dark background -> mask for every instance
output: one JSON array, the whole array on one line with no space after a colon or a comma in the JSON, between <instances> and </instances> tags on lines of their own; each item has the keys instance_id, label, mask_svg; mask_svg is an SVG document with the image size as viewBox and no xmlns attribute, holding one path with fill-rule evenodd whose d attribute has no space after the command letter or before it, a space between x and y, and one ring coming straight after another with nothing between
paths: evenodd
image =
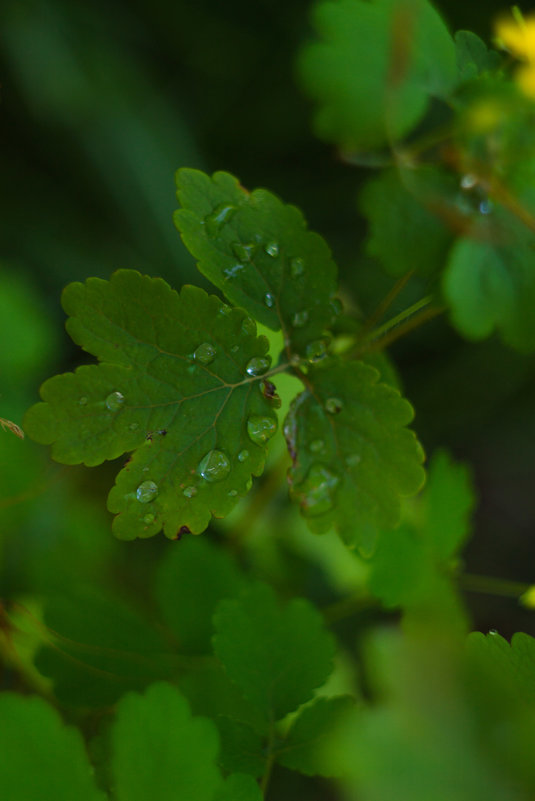
<instances>
[{"instance_id":1,"label":"dark background","mask_svg":"<svg viewBox=\"0 0 535 801\"><path fill-rule=\"evenodd\" d=\"M310 35L309 2L281 0L233 1L73 2L69 0L3 0L0 11L1 150L2 210L0 215L2 335L0 415L20 417L20 406L36 401L39 384L51 373L72 368L81 356L62 333L61 290L66 283L93 275L105 277L121 266L164 277L176 288L186 282L204 284L171 223L175 202L173 174L180 165L234 172L247 187L265 186L302 208L311 226L327 237L339 266L344 294L365 312L371 310L393 282L359 252L366 231L356 207L357 190L369 173L343 163L332 147L319 142L312 133L310 104L300 89L294 62L300 46ZM468 571L534 583L534 361L493 341L475 345L463 342L442 318L413 333L392 349L407 395L416 408L416 428L428 452L441 445L472 464L480 498L475 535L465 554ZM478 629L496 628L506 636L518 629L535 634L534 616L511 599L469 593L468 598ZM451 29L468 28L488 38L501 3L444 2L439 6ZM49 343L42 353L24 351L25 327L16 330L11 293L13 286L29 316L45 321L35 336ZM83 478L103 500L104 488L86 470Z\"/></svg>"}]
</instances>

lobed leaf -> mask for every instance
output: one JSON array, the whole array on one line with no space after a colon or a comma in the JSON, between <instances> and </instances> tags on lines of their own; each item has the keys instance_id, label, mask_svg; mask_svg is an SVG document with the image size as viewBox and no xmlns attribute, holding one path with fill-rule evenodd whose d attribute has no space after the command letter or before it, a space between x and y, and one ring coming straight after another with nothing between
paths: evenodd
<instances>
[{"instance_id":1,"label":"lobed leaf","mask_svg":"<svg viewBox=\"0 0 535 801\"><path fill-rule=\"evenodd\" d=\"M419 512L414 523L405 523L396 530L384 533L372 560L369 581L370 590L388 606L412 607L416 604L431 603L448 591L445 583L451 567L451 561L469 534L474 500L474 494L468 470L464 465L454 463L446 452L439 452L434 455L430 465L428 483L422 495Z\"/></svg>"},{"instance_id":2,"label":"lobed leaf","mask_svg":"<svg viewBox=\"0 0 535 801\"><path fill-rule=\"evenodd\" d=\"M438 14L426 0L376 0L370 3L359 0L328 0L316 5L314 20L321 41L307 45L302 53L300 67L305 87L318 104L315 122L318 135L348 151L372 149L404 136L418 123L425 113L431 95L446 97L457 82L457 71L453 41Z\"/></svg>"},{"instance_id":3,"label":"lobed leaf","mask_svg":"<svg viewBox=\"0 0 535 801\"><path fill-rule=\"evenodd\" d=\"M42 699L37 697L27 697L4 691L0 696L0 783L2 797L7 801L103 801L105 796L95 785L92 768L85 751L81 733L72 727L64 725L57 712Z\"/></svg>"},{"instance_id":4,"label":"lobed leaf","mask_svg":"<svg viewBox=\"0 0 535 801\"><path fill-rule=\"evenodd\" d=\"M334 648L333 639L324 627L321 615L313 606L303 599L293 599L282 609L270 586L259 584L239 598L220 602L214 620L216 633L214 637L214 651L223 664L230 679L238 685L245 698L262 714L266 726L295 709L310 698L314 689L323 683L331 671Z\"/></svg>"},{"instance_id":5,"label":"lobed leaf","mask_svg":"<svg viewBox=\"0 0 535 801\"><path fill-rule=\"evenodd\" d=\"M200 534L213 516L224 517L250 488L251 475L260 475L264 466L266 443L277 427L271 400L262 393L261 375L269 368L266 338L256 336L256 324L240 309L231 309L197 287L185 286L179 295L160 279L154 279L129 270L119 270L107 281L91 277L85 284L73 283L64 290L63 305L70 317L66 327L75 342L100 359L101 364L81 366L74 372L52 377L40 388L43 402L32 407L24 418L27 435L41 443L52 444L53 459L68 464L84 463L90 466L134 452L119 474L108 499L108 508L117 515L112 526L116 535L123 539L152 536L162 529L172 539L185 530Z\"/></svg>"},{"instance_id":6,"label":"lobed leaf","mask_svg":"<svg viewBox=\"0 0 535 801\"><path fill-rule=\"evenodd\" d=\"M400 513L400 497L415 494L424 482L423 452L413 432L405 427L413 418L413 409L397 390L378 382L379 374L374 368L357 361L342 363L333 362L329 367L311 370L306 377L307 389L294 400L284 424L284 431L293 463L289 471L290 494L300 505L302 513L313 531L325 532L332 526L336 527L345 541L367 553L373 550L379 531L396 526Z\"/></svg>"},{"instance_id":7,"label":"lobed leaf","mask_svg":"<svg viewBox=\"0 0 535 801\"><path fill-rule=\"evenodd\" d=\"M480 74L497 69L501 61L500 55L495 51L488 49L486 44L477 35L470 31L460 30L455 33L454 39L455 43L457 64L462 82L476 78Z\"/></svg>"},{"instance_id":8,"label":"lobed leaf","mask_svg":"<svg viewBox=\"0 0 535 801\"><path fill-rule=\"evenodd\" d=\"M282 329L286 341L294 351L305 354L307 345L322 336L340 310L339 304L334 298L337 288L337 271L326 243L318 234L308 231L303 216L297 208L283 203L273 194L263 189L257 189L249 194L230 173L218 172L211 177L197 170L182 169L177 172L178 198L182 208L174 214L175 223L186 246L198 261L198 268L234 304L244 308L258 321L275 330Z\"/></svg>"},{"instance_id":9,"label":"lobed leaf","mask_svg":"<svg viewBox=\"0 0 535 801\"><path fill-rule=\"evenodd\" d=\"M114 782L114 797L119 801L145 801L149 798L156 798L160 801L175 801L182 798L191 801L211 801L220 782L220 774L216 764L218 749L218 737L216 728L210 720L191 715L187 702L176 688L169 684L158 683L152 685L143 696L131 694L120 700L111 734L113 753L111 768Z\"/></svg>"}]
</instances>

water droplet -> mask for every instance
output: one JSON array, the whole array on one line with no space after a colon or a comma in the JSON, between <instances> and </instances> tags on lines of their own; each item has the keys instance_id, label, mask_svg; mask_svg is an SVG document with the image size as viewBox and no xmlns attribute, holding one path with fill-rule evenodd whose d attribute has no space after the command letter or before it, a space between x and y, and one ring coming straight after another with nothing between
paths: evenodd
<instances>
[{"instance_id":1,"label":"water droplet","mask_svg":"<svg viewBox=\"0 0 535 801\"><path fill-rule=\"evenodd\" d=\"M362 457L358 454L354 453L347 456L345 460L347 466L349 467L353 467L357 466L360 462Z\"/></svg>"},{"instance_id":2,"label":"water droplet","mask_svg":"<svg viewBox=\"0 0 535 801\"><path fill-rule=\"evenodd\" d=\"M249 455L249 454L248 450L244 449L245 450L240 451L238 455L238 461L242 463L246 461L248 459Z\"/></svg>"},{"instance_id":3,"label":"water droplet","mask_svg":"<svg viewBox=\"0 0 535 801\"><path fill-rule=\"evenodd\" d=\"M128 428L129 428L130 431L134 431L138 429L139 428L139 424L134 422L135 423L131 423Z\"/></svg>"},{"instance_id":4,"label":"water droplet","mask_svg":"<svg viewBox=\"0 0 535 801\"><path fill-rule=\"evenodd\" d=\"M299 501L303 515L307 517L316 517L324 514L331 510L335 503L336 490L340 481L339 477L322 464L313 464L310 468L305 480L292 490L292 495Z\"/></svg>"},{"instance_id":5,"label":"water droplet","mask_svg":"<svg viewBox=\"0 0 535 801\"><path fill-rule=\"evenodd\" d=\"M478 181L477 177L473 174L468 173L463 175L460 182L460 185L462 189L467 191L473 189L477 185Z\"/></svg>"},{"instance_id":6,"label":"water droplet","mask_svg":"<svg viewBox=\"0 0 535 801\"><path fill-rule=\"evenodd\" d=\"M255 321L249 317L245 317L242 322L241 328L243 333L249 336L255 336L257 331Z\"/></svg>"},{"instance_id":7,"label":"water droplet","mask_svg":"<svg viewBox=\"0 0 535 801\"><path fill-rule=\"evenodd\" d=\"M302 310L303 311L296 312L293 316L292 320L292 324L295 328L299 328L304 326L307 322L309 317L308 311Z\"/></svg>"},{"instance_id":8,"label":"water droplet","mask_svg":"<svg viewBox=\"0 0 535 801\"><path fill-rule=\"evenodd\" d=\"M306 347L306 355L307 359L311 362L315 362L319 361L324 358L327 354L327 344L325 340L316 340L309 343Z\"/></svg>"},{"instance_id":9,"label":"water droplet","mask_svg":"<svg viewBox=\"0 0 535 801\"><path fill-rule=\"evenodd\" d=\"M244 264L237 263L231 267L226 268L222 271L225 277L225 280L232 280L244 270Z\"/></svg>"},{"instance_id":10,"label":"water droplet","mask_svg":"<svg viewBox=\"0 0 535 801\"><path fill-rule=\"evenodd\" d=\"M232 205L227 202L218 205L205 219L208 231L212 235L216 235L224 224L228 223L237 210L236 206Z\"/></svg>"},{"instance_id":11,"label":"water droplet","mask_svg":"<svg viewBox=\"0 0 535 801\"><path fill-rule=\"evenodd\" d=\"M146 466L142 468L142 472L148 472L149 470L149 468L150 467Z\"/></svg>"},{"instance_id":12,"label":"water droplet","mask_svg":"<svg viewBox=\"0 0 535 801\"><path fill-rule=\"evenodd\" d=\"M491 200L487 199L480 202L479 207L480 214L487 215L493 212L494 205Z\"/></svg>"},{"instance_id":13,"label":"water droplet","mask_svg":"<svg viewBox=\"0 0 535 801\"><path fill-rule=\"evenodd\" d=\"M319 453L323 451L325 446L324 440L318 439L317 440L313 440L310 444L310 451L314 453Z\"/></svg>"},{"instance_id":14,"label":"water droplet","mask_svg":"<svg viewBox=\"0 0 535 801\"><path fill-rule=\"evenodd\" d=\"M216 348L212 344L204 342L195 350L194 355L194 360L204 365L210 364L214 359L216 355Z\"/></svg>"},{"instance_id":15,"label":"water droplet","mask_svg":"<svg viewBox=\"0 0 535 801\"><path fill-rule=\"evenodd\" d=\"M87 404L88 400L89 399L85 396L82 396L79 400L78 402L80 406L83 406Z\"/></svg>"},{"instance_id":16,"label":"water droplet","mask_svg":"<svg viewBox=\"0 0 535 801\"><path fill-rule=\"evenodd\" d=\"M219 310L219 314L223 316L227 316L231 314L232 308L227 304L222 304Z\"/></svg>"},{"instance_id":17,"label":"water droplet","mask_svg":"<svg viewBox=\"0 0 535 801\"><path fill-rule=\"evenodd\" d=\"M271 357L253 357L248 362L245 369L247 374L252 377L259 376L265 373L269 368L271 364Z\"/></svg>"},{"instance_id":18,"label":"water droplet","mask_svg":"<svg viewBox=\"0 0 535 801\"><path fill-rule=\"evenodd\" d=\"M233 345L230 350L232 354L233 353L236 353L239 349L239 345Z\"/></svg>"},{"instance_id":19,"label":"water droplet","mask_svg":"<svg viewBox=\"0 0 535 801\"><path fill-rule=\"evenodd\" d=\"M219 450L213 449L206 454L201 461L198 468L199 473L207 482L216 482L221 481L229 475L231 468L230 462L225 453Z\"/></svg>"},{"instance_id":20,"label":"water droplet","mask_svg":"<svg viewBox=\"0 0 535 801\"><path fill-rule=\"evenodd\" d=\"M229 497L236 497L238 494L237 490L233 489L229 491L228 494Z\"/></svg>"},{"instance_id":21,"label":"water droplet","mask_svg":"<svg viewBox=\"0 0 535 801\"><path fill-rule=\"evenodd\" d=\"M279 254L279 247L278 242L272 241L265 245L265 251L270 257L276 258Z\"/></svg>"},{"instance_id":22,"label":"water droplet","mask_svg":"<svg viewBox=\"0 0 535 801\"><path fill-rule=\"evenodd\" d=\"M241 261L247 262L251 260L253 256L257 246L253 243L248 243L234 242L231 246L233 252L236 257Z\"/></svg>"},{"instance_id":23,"label":"water droplet","mask_svg":"<svg viewBox=\"0 0 535 801\"><path fill-rule=\"evenodd\" d=\"M292 277L296 278L300 276L304 273L305 265L304 260L299 257L291 259L290 266L290 270Z\"/></svg>"},{"instance_id":24,"label":"water droplet","mask_svg":"<svg viewBox=\"0 0 535 801\"><path fill-rule=\"evenodd\" d=\"M124 402L124 396L119 391L114 391L108 395L105 402L106 406L110 411L114 412L120 409Z\"/></svg>"},{"instance_id":25,"label":"water droplet","mask_svg":"<svg viewBox=\"0 0 535 801\"><path fill-rule=\"evenodd\" d=\"M290 365L296 367L300 365L301 361L301 357L297 354L292 354L290 358Z\"/></svg>"},{"instance_id":26,"label":"water droplet","mask_svg":"<svg viewBox=\"0 0 535 801\"><path fill-rule=\"evenodd\" d=\"M275 299L272 293L266 293L264 297L264 303L266 307L271 308L273 307L275 303Z\"/></svg>"},{"instance_id":27,"label":"water droplet","mask_svg":"<svg viewBox=\"0 0 535 801\"><path fill-rule=\"evenodd\" d=\"M152 481L148 480L139 485L136 491L136 496L138 501L142 503L148 503L152 501L158 494L158 487L156 483Z\"/></svg>"},{"instance_id":28,"label":"water droplet","mask_svg":"<svg viewBox=\"0 0 535 801\"><path fill-rule=\"evenodd\" d=\"M497 629L493 629L495 628L489 630L488 634L494 636L498 635L498 633Z\"/></svg>"},{"instance_id":29,"label":"water droplet","mask_svg":"<svg viewBox=\"0 0 535 801\"><path fill-rule=\"evenodd\" d=\"M331 397L326 400L325 404L325 408L328 413L333 414L338 414L342 411L343 407L343 401L335 397Z\"/></svg>"},{"instance_id":30,"label":"water droplet","mask_svg":"<svg viewBox=\"0 0 535 801\"><path fill-rule=\"evenodd\" d=\"M188 498L191 498L195 496L198 492L197 488L194 486L187 486L183 491L183 495Z\"/></svg>"},{"instance_id":31,"label":"water droplet","mask_svg":"<svg viewBox=\"0 0 535 801\"><path fill-rule=\"evenodd\" d=\"M148 514L143 517L143 522L147 525L149 525L153 523L155 519L155 515L151 514Z\"/></svg>"},{"instance_id":32,"label":"water droplet","mask_svg":"<svg viewBox=\"0 0 535 801\"><path fill-rule=\"evenodd\" d=\"M257 445L261 445L267 442L275 433L277 429L277 420L274 418L254 415L250 417L247 422L247 431L250 439Z\"/></svg>"}]
</instances>

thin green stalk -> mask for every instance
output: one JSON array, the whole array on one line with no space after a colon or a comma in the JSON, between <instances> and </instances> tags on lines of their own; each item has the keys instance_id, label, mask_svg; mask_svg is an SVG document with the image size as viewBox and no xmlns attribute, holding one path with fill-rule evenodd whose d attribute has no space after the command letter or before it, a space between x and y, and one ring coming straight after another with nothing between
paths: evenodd
<instances>
[{"instance_id":1,"label":"thin green stalk","mask_svg":"<svg viewBox=\"0 0 535 801\"><path fill-rule=\"evenodd\" d=\"M414 315L402 325L400 325L389 332L384 336L371 342L371 344L365 348L365 352L372 352L382 350L398 339L404 336L411 331L416 329L426 322L443 313L447 307L428 307L423 310L421 314Z\"/></svg>"},{"instance_id":2,"label":"thin green stalk","mask_svg":"<svg viewBox=\"0 0 535 801\"><path fill-rule=\"evenodd\" d=\"M265 798L269 784L273 767L275 763L275 755L273 746L275 742L275 728L273 720L270 725L269 737L267 747L267 755L263 774L260 783L260 787L262 794Z\"/></svg>"},{"instance_id":3,"label":"thin green stalk","mask_svg":"<svg viewBox=\"0 0 535 801\"><path fill-rule=\"evenodd\" d=\"M459 577L459 582L463 589L467 591L512 598L518 598L529 590L532 585L526 583L493 577L468 573L462 573Z\"/></svg>"},{"instance_id":4,"label":"thin green stalk","mask_svg":"<svg viewBox=\"0 0 535 801\"><path fill-rule=\"evenodd\" d=\"M392 303L402 290L414 274L414 270L411 270L406 273L396 282L365 323L360 333L361 338L366 336L382 318Z\"/></svg>"}]
</instances>

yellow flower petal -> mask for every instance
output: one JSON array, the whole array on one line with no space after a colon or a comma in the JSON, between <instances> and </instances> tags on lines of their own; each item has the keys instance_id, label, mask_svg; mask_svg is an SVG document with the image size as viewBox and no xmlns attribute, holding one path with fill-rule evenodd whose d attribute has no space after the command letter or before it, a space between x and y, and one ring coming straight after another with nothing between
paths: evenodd
<instances>
[{"instance_id":1,"label":"yellow flower petal","mask_svg":"<svg viewBox=\"0 0 535 801\"><path fill-rule=\"evenodd\" d=\"M507 18L498 21L495 27L497 36L505 47L514 55L518 58L528 61L535 61L535 14L531 14L522 20L518 21Z\"/></svg>"},{"instance_id":2,"label":"yellow flower petal","mask_svg":"<svg viewBox=\"0 0 535 801\"><path fill-rule=\"evenodd\" d=\"M524 67L520 67L515 73L515 80L522 92L528 97L535 100L535 64L531 64Z\"/></svg>"}]
</instances>

